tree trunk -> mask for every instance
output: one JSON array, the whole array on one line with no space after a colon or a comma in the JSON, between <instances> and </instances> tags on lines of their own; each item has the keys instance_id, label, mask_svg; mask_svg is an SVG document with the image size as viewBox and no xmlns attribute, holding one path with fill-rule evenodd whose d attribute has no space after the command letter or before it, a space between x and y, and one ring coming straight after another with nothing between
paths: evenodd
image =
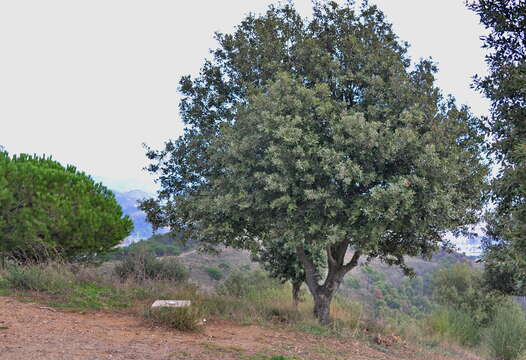
<instances>
[{"instance_id":1,"label":"tree trunk","mask_svg":"<svg viewBox=\"0 0 526 360\"><path fill-rule=\"evenodd\" d=\"M327 325L331 322L330 313L330 307L332 296L327 296L323 294L313 295L314 301L314 315L322 325Z\"/></svg>"},{"instance_id":2,"label":"tree trunk","mask_svg":"<svg viewBox=\"0 0 526 360\"><path fill-rule=\"evenodd\" d=\"M302 283L303 282L292 282L292 298L294 307L297 309L298 306L300 301L300 291Z\"/></svg>"},{"instance_id":3,"label":"tree trunk","mask_svg":"<svg viewBox=\"0 0 526 360\"><path fill-rule=\"evenodd\" d=\"M361 253L359 249L355 250L352 259L345 265L344 260L349 243L348 241L343 241L327 248L328 264L328 272L324 282L320 285L321 276L310 257L305 251L302 245L298 246L297 253L304 266L305 276L305 281L309 290L313 297L314 301L314 315L322 325L326 325L330 323L330 304L335 293L338 289L345 275L358 264Z\"/></svg>"}]
</instances>

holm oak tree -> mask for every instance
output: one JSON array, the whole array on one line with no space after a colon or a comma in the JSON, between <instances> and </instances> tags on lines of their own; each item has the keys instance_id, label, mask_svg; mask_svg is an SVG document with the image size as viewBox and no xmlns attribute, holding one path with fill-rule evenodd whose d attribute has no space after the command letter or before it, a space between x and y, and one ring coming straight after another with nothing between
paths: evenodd
<instances>
[{"instance_id":1,"label":"holm oak tree","mask_svg":"<svg viewBox=\"0 0 526 360\"><path fill-rule=\"evenodd\" d=\"M489 140L488 152L498 165L498 173L492 184L492 192L495 208L486 217L488 225L484 256L486 267L486 278L490 286L508 294L526 295L526 0L480 0L468 3L469 7L479 15L481 22L488 30L488 34L482 37L485 46L489 51L486 61L489 68L489 74L483 78L475 77L475 85L491 102L491 113L486 122L486 129Z\"/></svg>"},{"instance_id":2,"label":"holm oak tree","mask_svg":"<svg viewBox=\"0 0 526 360\"><path fill-rule=\"evenodd\" d=\"M314 315L323 323L330 321L330 303L344 276L356 266L361 258L377 258L405 269L404 255L429 256L443 243L443 234L476 221L483 194L481 190L487 170L481 160L479 124L466 107L457 107L452 97L444 98L434 83L435 65L426 59L413 65L407 55L407 45L399 40L379 9L366 3L358 8L351 1L342 6L332 2L315 2L311 19L303 19L290 4L270 7L264 15L248 15L232 34L217 34L218 48L212 51L213 58L205 62L198 77L184 76L179 87L184 97L179 107L186 127L182 136L167 142L163 150L149 150L150 171L156 174L161 186L157 199L145 201L142 206L155 226L167 226L205 244L219 244L251 250L256 255L260 249L281 243L301 264L307 286L314 299Z\"/></svg>"}]
</instances>

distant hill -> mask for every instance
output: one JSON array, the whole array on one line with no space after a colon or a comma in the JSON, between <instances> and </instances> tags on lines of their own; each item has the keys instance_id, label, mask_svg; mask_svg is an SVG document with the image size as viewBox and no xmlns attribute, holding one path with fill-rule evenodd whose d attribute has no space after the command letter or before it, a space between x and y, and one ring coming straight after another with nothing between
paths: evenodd
<instances>
[{"instance_id":1,"label":"distant hill","mask_svg":"<svg viewBox=\"0 0 526 360\"><path fill-rule=\"evenodd\" d=\"M120 192L113 190L117 201L122 208L124 213L130 217L134 224L134 230L132 234L124 240L122 245L127 246L140 240L150 238L153 234L152 226L146 220L146 214L138 208L138 201L148 198L154 197L155 195L139 190L135 190L124 192Z\"/></svg>"},{"instance_id":2,"label":"distant hill","mask_svg":"<svg viewBox=\"0 0 526 360\"><path fill-rule=\"evenodd\" d=\"M455 237L451 234L447 234L446 239L450 240L457 247L457 251L469 257L476 258L480 257L482 253L482 240L485 235L486 222L481 222L469 228L469 234Z\"/></svg>"}]
</instances>

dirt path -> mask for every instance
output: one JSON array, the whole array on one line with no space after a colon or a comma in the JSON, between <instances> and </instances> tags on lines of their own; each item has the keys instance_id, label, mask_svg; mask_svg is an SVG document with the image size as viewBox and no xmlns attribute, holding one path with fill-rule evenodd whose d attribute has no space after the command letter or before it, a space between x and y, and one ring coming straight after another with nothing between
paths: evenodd
<instances>
[{"instance_id":1,"label":"dirt path","mask_svg":"<svg viewBox=\"0 0 526 360\"><path fill-rule=\"evenodd\" d=\"M401 345L385 350L373 348L354 339L331 339L283 330L272 329L253 325L243 326L224 321L213 322L208 324L203 332L190 334L150 326L137 317L99 312L85 314L60 312L35 303L23 303L10 297L0 297L0 359L5 360L105 360L110 359L115 360L152 359L159 360L243 359L263 360L272 355L295 356L299 359L329 360L362 360L433 359L448 360L452 358L436 353L424 353ZM464 356L457 357L464 359L477 359Z\"/></svg>"}]
</instances>

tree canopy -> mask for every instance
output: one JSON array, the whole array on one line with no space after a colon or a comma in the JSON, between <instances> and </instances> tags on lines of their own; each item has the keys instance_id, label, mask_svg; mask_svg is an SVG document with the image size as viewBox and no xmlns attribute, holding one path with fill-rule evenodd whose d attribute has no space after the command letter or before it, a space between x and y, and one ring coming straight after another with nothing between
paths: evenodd
<instances>
[{"instance_id":1,"label":"tree canopy","mask_svg":"<svg viewBox=\"0 0 526 360\"><path fill-rule=\"evenodd\" d=\"M478 122L466 107L457 107L453 98L445 98L434 84L435 65L426 59L413 65L406 54L408 45L399 40L377 7L366 4L357 9L351 1L342 7L334 2L315 2L312 19L302 19L292 5L271 6L264 15L248 15L232 34L216 34L219 45L196 78L185 76L180 82L183 99L179 108L186 128L183 136L167 142L164 150L149 150L150 170L157 175L161 186L158 198L142 203L151 221L160 226L166 225L206 244L221 244L256 251L277 240L293 250L305 273L305 280L315 302L314 313L322 323L329 321L329 304L344 276L357 265L360 258L376 258L405 268L404 255L430 256L443 242L442 234L476 221L482 198L483 179L487 171L481 160ZM321 272L314 259L322 255L327 271Z\"/></svg>"},{"instance_id":2,"label":"tree canopy","mask_svg":"<svg viewBox=\"0 0 526 360\"><path fill-rule=\"evenodd\" d=\"M492 286L506 293L526 295L526 2L519 0L482 0L469 3L469 7L479 15L482 23L489 31L489 35L482 37L485 46L490 52L486 59L490 74L483 78L475 77L475 85L491 102L491 114L485 123L489 142L488 152L493 158L499 171L492 184L493 199L496 208L487 215L488 237L485 243L486 276Z\"/></svg>"},{"instance_id":3,"label":"tree canopy","mask_svg":"<svg viewBox=\"0 0 526 360\"><path fill-rule=\"evenodd\" d=\"M121 242L131 232L133 225L130 219L122 214L122 210L116 201L112 192L72 166L65 167L50 158L26 155L10 156L4 151L0 156L0 254L24 261L29 260L42 260L51 255L59 255L71 258L103 253Z\"/></svg>"}]
</instances>

